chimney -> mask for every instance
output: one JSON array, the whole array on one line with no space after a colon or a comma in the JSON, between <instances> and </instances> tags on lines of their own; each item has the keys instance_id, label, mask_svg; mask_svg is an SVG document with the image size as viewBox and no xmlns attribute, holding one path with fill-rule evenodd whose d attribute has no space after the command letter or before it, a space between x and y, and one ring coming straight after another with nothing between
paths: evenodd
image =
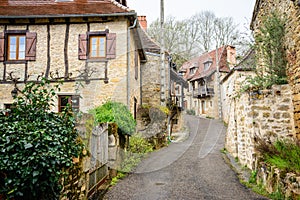
<instances>
[{"instance_id":1,"label":"chimney","mask_svg":"<svg viewBox=\"0 0 300 200\"><path fill-rule=\"evenodd\" d=\"M122 5L127 7L127 1L125 0L115 0L119 3L122 4Z\"/></svg>"},{"instance_id":2,"label":"chimney","mask_svg":"<svg viewBox=\"0 0 300 200\"><path fill-rule=\"evenodd\" d=\"M142 29L146 31L147 29L147 21L146 16L138 16L138 20L140 24L140 25L142 28Z\"/></svg>"},{"instance_id":3,"label":"chimney","mask_svg":"<svg viewBox=\"0 0 300 200\"><path fill-rule=\"evenodd\" d=\"M227 48L227 62L229 65L230 69L231 69L237 64L236 61L236 52L235 47L231 46L228 45Z\"/></svg>"}]
</instances>

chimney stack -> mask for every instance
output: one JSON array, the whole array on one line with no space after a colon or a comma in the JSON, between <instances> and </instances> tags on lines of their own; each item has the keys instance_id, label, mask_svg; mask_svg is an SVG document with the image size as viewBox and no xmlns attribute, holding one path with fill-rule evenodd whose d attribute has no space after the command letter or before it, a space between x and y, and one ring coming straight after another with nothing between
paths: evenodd
<instances>
[{"instance_id":1,"label":"chimney stack","mask_svg":"<svg viewBox=\"0 0 300 200\"><path fill-rule=\"evenodd\" d=\"M147 29L147 21L146 16L138 16L138 20L140 24L140 25L142 28L142 29L146 31Z\"/></svg>"}]
</instances>

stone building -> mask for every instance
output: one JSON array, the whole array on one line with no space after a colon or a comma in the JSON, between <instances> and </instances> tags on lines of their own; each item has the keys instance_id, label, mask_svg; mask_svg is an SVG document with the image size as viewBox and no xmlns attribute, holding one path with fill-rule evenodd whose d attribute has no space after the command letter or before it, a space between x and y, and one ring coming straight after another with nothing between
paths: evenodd
<instances>
[{"instance_id":1,"label":"stone building","mask_svg":"<svg viewBox=\"0 0 300 200\"><path fill-rule=\"evenodd\" d=\"M13 100L11 94L16 92L15 86L21 89L24 82L36 81L42 76L54 82L61 79L64 83L58 94L54 111L60 111L68 102L72 102L73 108L85 112L101 104L109 99L121 102L128 106L133 114L141 100L140 89L141 85L140 62L145 61L146 57L141 47L140 39L136 33L138 25L136 13L128 8L125 1L105 0L101 1L83 0L68 1L64 0L43 0L25 1L5 0L0 2L0 108L8 108Z\"/></svg>"},{"instance_id":2,"label":"stone building","mask_svg":"<svg viewBox=\"0 0 300 200\"><path fill-rule=\"evenodd\" d=\"M300 22L299 18L300 14L300 2L297 0L284 0L280 1L278 0L274 1L268 0L257 0L255 6L251 23L251 28L254 32L254 34L259 30L263 17L268 16L272 13L271 12L276 10L286 21L285 26L285 32L284 45L286 50L287 60L288 61L287 70L289 84L291 87L293 100L294 114L295 125L296 135L298 139L300 138L299 133L300 135L300 93L299 95L300 87L299 71L300 63L300 43L299 38L300 26Z\"/></svg>"},{"instance_id":3,"label":"stone building","mask_svg":"<svg viewBox=\"0 0 300 200\"><path fill-rule=\"evenodd\" d=\"M204 54L191 60L184 63L180 70L184 78L188 81L189 85L188 91L186 95L186 103L187 109L194 110L196 115L199 115L216 118L219 118L221 113L221 105L219 99L220 90L219 89L219 85L221 78L225 76L230 70L236 62L235 55L235 48L231 46L224 46L217 49Z\"/></svg>"}]
</instances>

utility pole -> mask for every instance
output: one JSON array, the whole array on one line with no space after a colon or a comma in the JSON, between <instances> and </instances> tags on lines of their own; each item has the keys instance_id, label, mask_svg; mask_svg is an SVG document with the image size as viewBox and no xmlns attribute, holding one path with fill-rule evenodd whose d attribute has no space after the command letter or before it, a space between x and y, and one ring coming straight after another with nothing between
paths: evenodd
<instances>
[{"instance_id":1,"label":"utility pole","mask_svg":"<svg viewBox=\"0 0 300 200\"><path fill-rule=\"evenodd\" d=\"M218 105L219 119L222 120L222 101L221 92L220 77L220 73L219 58L218 51L218 47L216 44L216 62L217 78L217 84L218 100ZM222 52L223 52L222 50L221 54L222 56ZM225 48L224 46L223 48Z\"/></svg>"},{"instance_id":2,"label":"utility pole","mask_svg":"<svg viewBox=\"0 0 300 200\"><path fill-rule=\"evenodd\" d=\"M161 31L160 40L161 46L160 50L161 60L161 68L160 70L161 84L160 88L161 92L161 104L162 106L166 106L166 79L165 62L165 55L164 38L164 0L161 0L160 11L160 25Z\"/></svg>"}]
</instances>

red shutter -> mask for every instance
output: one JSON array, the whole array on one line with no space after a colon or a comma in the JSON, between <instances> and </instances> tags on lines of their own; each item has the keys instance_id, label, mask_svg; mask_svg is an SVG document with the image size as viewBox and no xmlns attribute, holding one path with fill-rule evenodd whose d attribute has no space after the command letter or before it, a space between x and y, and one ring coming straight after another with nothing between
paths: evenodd
<instances>
[{"instance_id":1,"label":"red shutter","mask_svg":"<svg viewBox=\"0 0 300 200\"><path fill-rule=\"evenodd\" d=\"M28 60L32 60L32 61L36 60L36 49L37 37L37 33L33 32L26 32L26 46L25 59Z\"/></svg>"},{"instance_id":2,"label":"red shutter","mask_svg":"<svg viewBox=\"0 0 300 200\"><path fill-rule=\"evenodd\" d=\"M86 60L87 58L87 35L85 34L79 34L78 47L78 56L79 60Z\"/></svg>"},{"instance_id":3,"label":"red shutter","mask_svg":"<svg viewBox=\"0 0 300 200\"><path fill-rule=\"evenodd\" d=\"M116 33L108 33L107 36L107 45L106 56L109 60L110 59L116 58Z\"/></svg>"},{"instance_id":4,"label":"red shutter","mask_svg":"<svg viewBox=\"0 0 300 200\"><path fill-rule=\"evenodd\" d=\"M4 32L0 32L0 61L4 61L4 57L5 53L4 55L5 50L4 47L5 47L4 43L5 45L5 37Z\"/></svg>"}]
</instances>

